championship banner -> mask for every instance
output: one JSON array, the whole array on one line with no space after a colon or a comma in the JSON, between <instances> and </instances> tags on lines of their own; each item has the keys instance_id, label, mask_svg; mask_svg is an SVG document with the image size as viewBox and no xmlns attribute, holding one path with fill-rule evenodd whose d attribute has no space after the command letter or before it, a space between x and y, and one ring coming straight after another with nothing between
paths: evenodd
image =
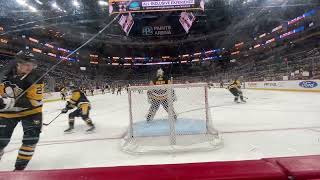
<instances>
[{"instance_id":1,"label":"championship banner","mask_svg":"<svg viewBox=\"0 0 320 180\"><path fill-rule=\"evenodd\" d=\"M110 0L109 3L109 11L110 15L113 14L121 13L136 12L144 12L163 11L175 11L196 10L204 10L204 0L131 0L133 1L127 0Z\"/></svg>"},{"instance_id":2,"label":"championship banner","mask_svg":"<svg viewBox=\"0 0 320 180\"><path fill-rule=\"evenodd\" d=\"M128 15L122 15L119 20L118 22L120 26L121 26L123 30L126 34L128 36L134 24L134 21L132 16L130 12Z\"/></svg>"},{"instance_id":3,"label":"championship banner","mask_svg":"<svg viewBox=\"0 0 320 180\"><path fill-rule=\"evenodd\" d=\"M182 12L179 20L182 26L186 32L187 33L188 33L192 25L195 20L195 15L194 17L193 13Z\"/></svg>"}]
</instances>

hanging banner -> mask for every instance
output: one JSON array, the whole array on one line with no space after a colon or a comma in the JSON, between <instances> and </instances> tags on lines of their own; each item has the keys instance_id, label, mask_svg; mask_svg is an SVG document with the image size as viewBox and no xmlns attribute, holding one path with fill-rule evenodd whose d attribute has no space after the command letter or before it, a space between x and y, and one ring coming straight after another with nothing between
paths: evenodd
<instances>
[{"instance_id":1,"label":"hanging banner","mask_svg":"<svg viewBox=\"0 0 320 180\"><path fill-rule=\"evenodd\" d=\"M126 34L128 36L134 24L134 21L132 16L130 12L128 15L121 15L121 16L118 22L122 29Z\"/></svg>"},{"instance_id":2,"label":"hanging banner","mask_svg":"<svg viewBox=\"0 0 320 180\"><path fill-rule=\"evenodd\" d=\"M195 15L194 17L193 13L182 12L180 16L180 19L179 20L182 26L186 32L187 33L189 32L190 28L191 28L193 23L195 20Z\"/></svg>"}]
</instances>

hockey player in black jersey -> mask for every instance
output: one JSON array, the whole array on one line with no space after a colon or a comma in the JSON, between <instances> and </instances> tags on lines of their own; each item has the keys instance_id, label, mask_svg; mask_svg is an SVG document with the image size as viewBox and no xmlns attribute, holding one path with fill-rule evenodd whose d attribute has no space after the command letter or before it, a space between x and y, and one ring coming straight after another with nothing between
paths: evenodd
<instances>
[{"instance_id":1,"label":"hockey player in black jersey","mask_svg":"<svg viewBox=\"0 0 320 180\"><path fill-rule=\"evenodd\" d=\"M169 95L171 95L172 101L176 101L176 97L173 89L171 93L166 89L158 88L160 89L155 88L155 89L150 90L147 92L148 98L149 103L151 104L147 115L147 121L149 121L153 120L154 117L160 106L161 104L165 110L169 113L169 108L168 110L169 104L168 94ZM157 72L157 76L154 80L150 82L150 85L156 85L171 84L170 80L167 79L164 75L164 73L162 69L159 69ZM176 120L177 118L177 116L174 110L174 108L172 111L174 119Z\"/></svg>"},{"instance_id":2,"label":"hockey player in black jersey","mask_svg":"<svg viewBox=\"0 0 320 180\"><path fill-rule=\"evenodd\" d=\"M4 153L4 149L8 144L11 138L13 132L18 123L21 123L23 128L23 134L22 145L19 150L15 165L15 171L24 170L27 166L32 157L40 137L42 125L42 105L44 85L42 80L38 81L40 77L34 70L36 67L36 60L32 53L20 51L16 56L14 66L9 69L6 67L7 72L2 76L0 83L0 160Z\"/></svg>"},{"instance_id":3,"label":"hockey player in black jersey","mask_svg":"<svg viewBox=\"0 0 320 180\"><path fill-rule=\"evenodd\" d=\"M123 86L119 85L118 84L117 95L120 94L121 96L122 87Z\"/></svg>"},{"instance_id":4,"label":"hockey player in black jersey","mask_svg":"<svg viewBox=\"0 0 320 180\"><path fill-rule=\"evenodd\" d=\"M71 98L67 103L66 107L62 110L62 113L66 113L70 110L76 108L76 110L75 110L69 114L69 128L64 131L66 132L70 132L74 129L74 125L75 117L81 117L86 123L90 128L86 131L88 132L92 131L96 128L95 127L92 121L89 117L90 110L91 108L89 100L87 98L83 92L75 87L74 85L70 85L70 89L72 89L72 93Z\"/></svg>"},{"instance_id":5,"label":"hockey player in black jersey","mask_svg":"<svg viewBox=\"0 0 320 180\"><path fill-rule=\"evenodd\" d=\"M239 103L239 96L241 101L241 102L245 103L246 101L244 99L243 92L241 90L241 84L240 80L236 79L228 86L229 91L235 96L234 101L234 102Z\"/></svg>"},{"instance_id":6,"label":"hockey player in black jersey","mask_svg":"<svg viewBox=\"0 0 320 180\"><path fill-rule=\"evenodd\" d=\"M105 86L101 86L101 93L104 94L105 94Z\"/></svg>"}]
</instances>

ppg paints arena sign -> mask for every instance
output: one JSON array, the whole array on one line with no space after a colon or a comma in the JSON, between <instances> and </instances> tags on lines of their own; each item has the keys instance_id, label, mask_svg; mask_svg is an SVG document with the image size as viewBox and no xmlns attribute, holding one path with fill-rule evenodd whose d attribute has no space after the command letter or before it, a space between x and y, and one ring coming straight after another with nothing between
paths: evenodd
<instances>
[{"instance_id":1,"label":"ppg paints arena sign","mask_svg":"<svg viewBox=\"0 0 320 180\"><path fill-rule=\"evenodd\" d=\"M147 26L143 27L142 31L142 35L145 36L156 36L171 35L172 33L172 27L170 26Z\"/></svg>"}]
</instances>

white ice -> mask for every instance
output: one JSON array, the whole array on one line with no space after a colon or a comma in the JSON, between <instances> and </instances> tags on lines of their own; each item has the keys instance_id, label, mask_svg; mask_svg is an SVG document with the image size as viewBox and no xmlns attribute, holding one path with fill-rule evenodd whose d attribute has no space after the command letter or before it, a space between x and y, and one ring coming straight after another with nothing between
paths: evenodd
<instances>
[{"instance_id":1,"label":"white ice","mask_svg":"<svg viewBox=\"0 0 320 180\"><path fill-rule=\"evenodd\" d=\"M234 104L232 95L225 89L210 89L209 98L214 125L222 134L224 141L224 147L218 150L209 152L198 152L175 154L145 155L131 155L120 151L120 140L125 133L129 122L127 96L125 92L120 97L112 94L98 95L89 98L93 107L91 116L97 127L96 134L85 134L84 131L87 127L79 118L76 122L76 132L72 134L64 134L63 130L67 127L67 115L63 115L48 127L43 127L41 138L33 158L27 169L37 170L42 169L56 169L134 165L180 163L237 160L258 159L266 157L293 156L319 154L320 150L319 136L320 132L320 93L285 92L244 90L245 95L249 98L247 104ZM22 127L18 125L0 163L0 171L12 170L14 165L22 137ZM59 109L64 108L65 102L59 101L44 104L44 122L48 122L59 113Z\"/></svg>"}]
</instances>

